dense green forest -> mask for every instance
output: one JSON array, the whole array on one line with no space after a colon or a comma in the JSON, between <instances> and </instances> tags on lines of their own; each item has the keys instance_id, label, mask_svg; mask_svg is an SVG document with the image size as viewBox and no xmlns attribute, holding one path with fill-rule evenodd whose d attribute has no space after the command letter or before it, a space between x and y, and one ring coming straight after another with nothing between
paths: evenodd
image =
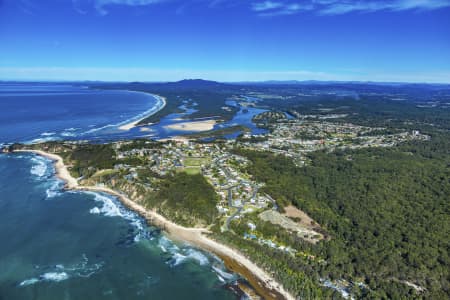
<instances>
[{"instance_id":1,"label":"dense green forest","mask_svg":"<svg viewBox=\"0 0 450 300\"><path fill-rule=\"evenodd\" d=\"M277 200L280 206L292 203L309 214L314 219L331 235L331 240L322 242L310 249L327 260L327 264L316 268L321 277L361 280L368 286L365 296L371 298L398 298L422 297L436 299L444 299L450 295L449 282L449 269L450 203L449 199L450 191L450 136L436 134L430 142L412 142L396 148L379 148L330 153L318 152L310 154L311 164L299 169L287 158L267 153L242 150L236 151L252 160L247 170L257 181L266 182L264 190ZM426 288L424 293L417 293L410 287L403 283L407 281Z\"/></svg>"},{"instance_id":2,"label":"dense green forest","mask_svg":"<svg viewBox=\"0 0 450 300\"><path fill-rule=\"evenodd\" d=\"M394 101L373 96L364 95L360 99L324 100L295 103L286 110L293 111L306 115L311 114L321 115L332 114L347 114L346 118L336 119L334 121L341 121L373 127L402 128L416 129L419 127L424 130L429 130L433 131L437 128L446 129L450 129L450 121L449 110L440 106L421 107L414 102L402 101Z\"/></svg>"},{"instance_id":3,"label":"dense green forest","mask_svg":"<svg viewBox=\"0 0 450 300\"><path fill-rule=\"evenodd\" d=\"M205 179L201 174L189 175L183 172L165 177L158 183L158 192L149 194L146 198L146 205L152 208L156 208L164 215L180 224L187 226L193 226L197 224L210 224L214 221L218 214L216 206L218 197L213 188Z\"/></svg>"},{"instance_id":4,"label":"dense green forest","mask_svg":"<svg viewBox=\"0 0 450 300\"><path fill-rule=\"evenodd\" d=\"M261 245L254 241L242 239L230 232L223 232L225 233L216 234L211 237L223 243L228 244L238 249L253 261L264 269L269 270L276 280L282 283L285 288L302 299L308 300L319 299L343 299L338 292L320 286L319 281L319 275L317 271L319 265L312 264L299 257L292 257L291 255L273 249L264 245Z\"/></svg>"}]
</instances>

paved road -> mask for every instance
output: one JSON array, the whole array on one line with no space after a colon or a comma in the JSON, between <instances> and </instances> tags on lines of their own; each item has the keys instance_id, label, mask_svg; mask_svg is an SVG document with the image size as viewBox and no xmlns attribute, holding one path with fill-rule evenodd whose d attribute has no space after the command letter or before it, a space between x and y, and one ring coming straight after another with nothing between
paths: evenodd
<instances>
[{"instance_id":1,"label":"paved road","mask_svg":"<svg viewBox=\"0 0 450 300\"><path fill-rule=\"evenodd\" d=\"M237 211L233 214L226 220L225 229L225 230L229 230L229 226L230 222L234 219L233 218L239 214L240 214L240 213L243 208L244 207L239 207Z\"/></svg>"}]
</instances>

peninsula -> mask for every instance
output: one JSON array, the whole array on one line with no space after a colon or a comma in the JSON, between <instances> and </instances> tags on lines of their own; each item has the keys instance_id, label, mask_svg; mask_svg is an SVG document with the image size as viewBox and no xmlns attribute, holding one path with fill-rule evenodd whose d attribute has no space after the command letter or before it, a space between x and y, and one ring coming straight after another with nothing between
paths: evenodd
<instances>
[{"instance_id":1,"label":"peninsula","mask_svg":"<svg viewBox=\"0 0 450 300\"><path fill-rule=\"evenodd\" d=\"M266 299L296 299L289 293L266 272L260 268L237 250L222 244L207 236L212 232L206 228L190 228L178 225L159 214L154 210L146 208L122 193L107 187L100 186L80 185L76 178L72 177L61 156L53 153L32 149L18 149L13 152L28 152L43 156L53 161L55 169L55 175L60 179L65 182L65 188L69 190L76 190L98 192L106 193L116 197L127 207L136 212L147 220L152 225L162 228L172 239L189 243L204 250L212 252L223 259L227 266L231 266L232 270L246 277L258 293Z\"/></svg>"}]
</instances>

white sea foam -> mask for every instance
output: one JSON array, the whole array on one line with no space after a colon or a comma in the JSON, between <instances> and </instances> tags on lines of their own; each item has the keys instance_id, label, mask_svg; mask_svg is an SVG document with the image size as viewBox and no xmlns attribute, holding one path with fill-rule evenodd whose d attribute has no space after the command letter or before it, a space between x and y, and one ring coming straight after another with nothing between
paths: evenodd
<instances>
[{"instance_id":1,"label":"white sea foam","mask_svg":"<svg viewBox=\"0 0 450 300\"><path fill-rule=\"evenodd\" d=\"M64 130L60 135L64 137L74 137L78 135L78 134L74 132L78 130L81 128L77 128L71 127L72 128L68 128L64 129Z\"/></svg>"},{"instance_id":2,"label":"white sea foam","mask_svg":"<svg viewBox=\"0 0 450 300\"><path fill-rule=\"evenodd\" d=\"M197 262L200 265L206 265L210 263L209 259L204 253L189 246L187 246L180 248L171 241L164 236L161 236L159 240L158 245L163 252L171 254L171 259L166 262L173 267L177 266L189 260Z\"/></svg>"},{"instance_id":3,"label":"white sea foam","mask_svg":"<svg viewBox=\"0 0 450 300\"><path fill-rule=\"evenodd\" d=\"M39 177L43 177L46 173L47 170L48 160L40 156L36 156L31 158L33 165L30 170L30 172L31 174Z\"/></svg>"},{"instance_id":4,"label":"white sea foam","mask_svg":"<svg viewBox=\"0 0 450 300\"><path fill-rule=\"evenodd\" d=\"M93 214L100 214L100 209L97 207L93 207L95 208L90 209L90 213Z\"/></svg>"},{"instance_id":5,"label":"white sea foam","mask_svg":"<svg viewBox=\"0 0 450 300\"><path fill-rule=\"evenodd\" d=\"M208 257L201 252L197 250L193 249L188 249L187 252L187 257L196 261L201 265L205 265L209 264L209 260Z\"/></svg>"},{"instance_id":6,"label":"white sea foam","mask_svg":"<svg viewBox=\"0 0 450 300\"><path fill-rule=\"evenodd\" d=\"M49 273L44 273L44 274L40 276L40 279L44 281L50 281L59 282L65 280L69 278L69 275L65 272L47 272Z\"/></svg>"},{"instance_id":7,"label":"white sea foam","mask_svg":"<svg viewBox=\"0 0 450 300\"><path fill-rule=\"evenodd\" d=\"M52 198L61 194L62 181L58 180L55 180L51 182L50 186L46 191L47 198Z\"/></svg>"},{"instance_id":8,"label":"white sea foam","mask_svg":"<svg viewBox=\"0 0 450 300\"><path fill-rule=\"evenodd\" d=\"M44 157L40 156L35 156L30 159L33 164L30 170L31 174L40 178L44 177L49 175L49 166L51 162L50 160ZM63 183L61 180L51 179L53 180L47 181L43 184L48 187L46 191L47 198L51 198L56 196L60 194Z\"/></svg>"},{"instance_id":9,"label":"white sea foam","mask_svg":"<svg viewBox=\"0 0 450 300\"><path fill-rule=\"evenodd\" d=\"M134 242L139 242L144 235L146 231L142 219L140 218L136 215L130 215L129 217L125 216L126 219L131 220L131 225L135 227L136 228L138 232L134 238Z\"/></svg>"},{"instance_id":10,"label":"white sea foam","mask_svg":"<svg viewBox=\"0 0 450 300\"><path fill-rule=\"evenodd\" d=\"M187 249L183 249L180 251L174 252L171 259L167 262L171 265L170 266L174 267L179 265L187 261L192 260L197 262L198 264L203 266L209 264L209 259L201 252L197 250L190 248Z\"/></svg>"},{"instance_id":11,"label":"white sea foam","mask_svg":"<svg viewBox=\"0 0 450 300\"><path fill-rule=\"evenodd\" d=\"M59 282L65 280L69 278L69 275L65 272L49 272L41 275L37 278L26 279L19 284L19 286L26 286L34 284L43 281L48 281Z\"/></svg>"},{"instance_id":12,"label":"white sea foam","mask_svg":"<svg viewBox=\"0 0 450 300\"><path fill-rule=\"evenodd\" d=\"M45 132L41 133L41 136L52 136L56 134L55 132Z\"/></svg>"},{"instance_id":13,"label":"white sea foam","mask_svg":"<svg viewBox=\"0 0 450 300\"><path fill-rule=\"evenodd\" d=\"M26 286L31 285L35 283L39 282L39 279L35 278L30 278L32 279L28 279L23 281L18 285L21 286Z\"/></svg>"},{"instance_id":14,"label":"white sea foam","mask_svg":"<svg viewBox=\"0 0 450 300\"><path fill-rule=\"evenodd\" d=\"M119 207L110 197L98 193L90 192L86 192L93 195L94 195L94 200L102 203L102 207L95 207L90 210L90 213L97 214L102 214L106 216L123 216Z\"/></svg>"},{"instance_id":15,"label":"white sea foam","mask_svg":"<svg viewBox=\"0 0 450 300\"><path fill-rule=\"evenodd\" d=\"M184 262L184 261L188 258L180 253L175 253L172 257L172 258L169 263L173 267L177 266Z\"/></svg>"},{"instance_id":16,"label":"white sea foam","mask_svg":"<svg viewBox=\"0 0 450 300\"><path fill-rule=\"evenodd\" d=\"M133 240L138 243L142 238L146 236L146 227L144 222L142 218L137 214L125 208L116 197L95 192L83 192L94 196L94 200L102 203L102 206L95 206L88 211L92 214L97 214L112 217L121 217L129 221L131 225L137 229L137 233Z\"/></svg>"},{"instance_id":17,"label":"white sea foam","mask_svg":"<svg viewBox=\"0 0 450 300\"><path fill-rule=\"evenodd\" d=\"M162 109L165 105L166 104L163 98L159 97L160 96L153 95L153 99L154 97L157 101L153 107L146 111L142 112L142 113L135 116L118 124L116 124L116 126L120 126L137 120L144 118L144 117L152 115Z\"/></svg>"},{"instance_id":18,"label":"white sea foam","mask_svg":"<svg viewBox=\"0 0 450 300\"><path fill-rule=\"evenodd\" d=\"M120 122L119 124L110 124L100 127L91 129L82 133L82 135L90 134L104 129L109 128L120 126ZM92 125L95 126L97 125Z\"/></svg>"},{"instance_id":19,"label":"white sea foam","mask_svg":"<svg viewBox=\"0 0 450 300\"><path fill-rule=\"evenodd\" d=\"M70 131L71 132L65 131L63 131L60 135L64 137L72 137L77 136L77 134Z\"/></svg>"},{"instance_id":20,"label":"white sea foam","mask_svg":"<svg viewBox=\"0 0 450 300\"><path fill-rule=\"evenodd\" d=\"M24 142L24 144L30 144L43 143L45 142L58 140L60 139L54 136L47 136L49 137L42 138L38 138L28 141Z\"/></svg>"},{"instance_id":21,"label":"white sea foam","mask_svg":"<svg viewBox=\"0 0 450 300\"><path fill-rule=\"evenodd\" d=\"M163 252L168 252L172 254L174 254L180 251L180 248L167 238L165 236L161 236L158 242L159 246Z\"/></svg>"},{"instance_id":22,"label":"white sea foam","mask_svg":"<svg viewBox=\"0 0 450 300\"><path fill-rule=\"evenodd\" d=\"M232 273L225 272L222 268L213 265L212 268L218 275L219 276L223 279L230 280L232 280L236 279L236 275Z\"/></svg>"},{"instance_id":23,"label":"white sea foam","mask_svg":"<svg viewBox=\"0 0 450 300\"><path fill-rule=\"evenodd\" d=\"M82 135L90 134L96 132L109 128L117 128L121 126L141 119L147 116L153 115L154 114L163 108L166 104L165 100L163 98L156 95L152 95L157 101L153 107L148 110L141 113L133 117L118 123L105 125L101 127L95 128L93 128L83 133ZM134 92L137 93L141 93L139 92Z\"/></svg>"},{"instance_id":24,"label":"white sea foam","mask_svg":"<svg viewBox=\"0 0 450 300\"><path fill-rule=\"evenodd\" d=\"M36 266L36 269L53 269L48 272L42 274L37 277L30 278L23 281L19 283L19 286L26 286L34 284L41 282L58 282L66 280L73 277L89 277L98 271L102 267L104 263L102 262L90 265L88 265L88 260L87 256L83 253L81 262L69 266L65 266L62 264L57 264L51 267L45 266Z\"/></svg>"}]
</instances>

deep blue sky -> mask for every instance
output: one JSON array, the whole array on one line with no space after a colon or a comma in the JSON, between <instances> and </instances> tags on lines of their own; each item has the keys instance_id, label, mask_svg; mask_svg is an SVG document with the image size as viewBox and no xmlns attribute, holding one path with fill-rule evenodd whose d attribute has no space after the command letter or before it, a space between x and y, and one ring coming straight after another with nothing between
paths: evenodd
<instances>
[{"instance_id":1,"label":"deep blue sky","mask_svg":"<svg viewBox=\"0 0 450 300\"><path fill-rule=\"evenodd\" d=\"M287 79L403 81L414 82L450 82L450 0L297 0L290 1L184 0L0 0L0 79L101 80L136 80L149 81L176 80L184 78L201 78L225 81Z\"/></svg>"}]
</instances>

